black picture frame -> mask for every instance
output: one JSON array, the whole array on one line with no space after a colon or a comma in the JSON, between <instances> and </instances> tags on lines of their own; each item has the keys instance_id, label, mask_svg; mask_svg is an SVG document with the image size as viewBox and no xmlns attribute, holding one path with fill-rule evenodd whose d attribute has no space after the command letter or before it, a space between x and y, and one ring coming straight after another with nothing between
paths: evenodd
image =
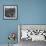
<instances>
[{"instance_id":1,"label":"black picture frame","mask_svg":"<svg viewBox=\"0 0 46 46\"><path fill-rule=\"evenodd\" d=\"M3 19L6 20L17 20L18 18L18 5L3 5Z\"/></svg>"}]
</instances>

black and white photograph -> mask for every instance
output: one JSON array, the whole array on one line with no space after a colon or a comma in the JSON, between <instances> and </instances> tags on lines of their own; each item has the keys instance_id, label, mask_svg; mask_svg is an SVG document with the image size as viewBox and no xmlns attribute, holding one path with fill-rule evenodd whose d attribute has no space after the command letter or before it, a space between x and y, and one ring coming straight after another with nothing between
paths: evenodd
<instances>
[{"instance_id":1,"label":"black and white photograph","mask_svg":"<svg viewBox=\"0 0 46 46\"><path fill-rule=\"evenodd\" d=\"M17 19L17 6L13 5L15 6L10 5L12 6L7 5L9 6L4 6L4 14L3 18L6 19Z\"/></svg>"},{"instance_id":2,"label":"black and white photograph","mask_svg":"<svg viewBox=\"0 0 46 46\"><path fill-rule=\"evenodd\" d=\"M18 27L18 33L19 35L18 36L20 44L20 46L33 46L31 45L36 46L38 45L39 46L43 45L44 42L46 45L46 25L41 25L37 24L39 25L35 24L37 25L33 24L32 25L30 24L19 24Z\"/></svg>"}]
</instances>

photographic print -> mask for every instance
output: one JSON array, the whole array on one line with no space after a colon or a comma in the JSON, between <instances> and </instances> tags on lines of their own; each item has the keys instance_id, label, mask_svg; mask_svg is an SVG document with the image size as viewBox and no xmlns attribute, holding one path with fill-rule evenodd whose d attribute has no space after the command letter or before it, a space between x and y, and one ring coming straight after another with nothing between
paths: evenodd
<instances>
[{"instance_id":1,"label":"photographic print","mask_svg":"<svg viewBox=\"0 0 46 46\"><path fill-rule=\"evenodd\" d=\"M46 41L46 25L33 25L23 24L19 26L20 30L20 42L21 40L25 40L38 41Z\"/></svg>"},{"instance_id":2,"label":"photographic print","mask_svg":"<svg viewBox=\"0 0 46 46\"><path fill-rule=\"evenodd\" d=\"M4 17L2 18L7 19L17 19L17 6L4 6Z\"/></svg>"}]
</instances>

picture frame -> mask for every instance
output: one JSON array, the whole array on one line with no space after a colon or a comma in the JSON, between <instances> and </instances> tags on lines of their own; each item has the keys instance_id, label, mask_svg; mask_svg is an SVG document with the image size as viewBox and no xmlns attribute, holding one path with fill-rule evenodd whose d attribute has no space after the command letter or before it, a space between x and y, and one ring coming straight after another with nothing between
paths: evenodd
<instances>
[{"instance_id":1,"label":"picture frame","mask_svg":"<svg viewBox=\"0 0 46 46\"><path fill-rule=\"evenodd\" d=\"M3 12L4 16L3 14L3 19L8 20L14 20L18 19L18 12L17 14L18 10L17 5L4 5L3 8Z\"/></svg>"},{"instance_id":2,"label":"picture frame","mask_svg":"<svg viewBox=\"0 0 46 46\"><path fill-rule=\"evenodd\" d=\"M26 40L27 41L27 40L31 40L31 41L46 41L46 35L45 34L46 34L46 24L20 24L18 25L18 29L19 31L18 32L19 35L18 34L19 42L21 42L21 41ZM25 35L23 35L24 34L24 31L27 31L28 30L28 32L27 33L25 33ZM28 36L26 39L24 36ZM21 33L23 31L23 34ZM29 34L27 35L27 33ZM32 33L33 32L33 33ZM35 36L34 36L35 35ZM39 36L38 35L39 35ZM33 37L32 36L33 36ZM31 37L32 37L32 38ZM39 38L38 38L39 37Z\"/></svg>"}]
</instances>

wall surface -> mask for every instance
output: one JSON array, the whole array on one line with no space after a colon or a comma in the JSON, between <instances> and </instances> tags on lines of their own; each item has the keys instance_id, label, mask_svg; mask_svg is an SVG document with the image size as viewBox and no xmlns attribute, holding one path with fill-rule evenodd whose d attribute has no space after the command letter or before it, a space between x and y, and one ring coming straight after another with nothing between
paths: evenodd
<instances>
[{"instance_id":1,"label":"wall surface","mask_svg":"<svg viewBox=\"0 0 46 46\"><path fill-rule=\"evenodd\" d=\"M20 4L21 8L20 10L21 12L20 19L20 23L23 24L46 24L46 0L21 0Z\"/></svg>"},{"instance_id":2,"label":"wall surface","mask_svg":"<svg viewBox=\"0 0 46 46\"><path fill-rule=\"evenodd\" d=\"M18 32L17 27L18 24L46 24L46 0L0 0L0 44L7 44L8 43L8 39L7 38L9 33L12 32L16 32L17 33ZM3 5L18 5L18 20L3 20ZM17 44L17 40L16 38L16 42Z\"/></svg>"},{"instance_id":3,"label":"wall surface","mask_svg":"<svg viewBox=\"0 0 46 46\"><path fill-rule=\"evenodd\" d=\"M16 32L16 34L18 34L17 25L19 22L19 17L18 20L4 20L3 17L3 6L6 5L17 5L18 4L18 0L0 0L0 44L7 44L9 42L8 37L9 33L12 32ZM18 39L17 41L18 37L15 42L18 43Z\"/></svg>"}]
</instances>

